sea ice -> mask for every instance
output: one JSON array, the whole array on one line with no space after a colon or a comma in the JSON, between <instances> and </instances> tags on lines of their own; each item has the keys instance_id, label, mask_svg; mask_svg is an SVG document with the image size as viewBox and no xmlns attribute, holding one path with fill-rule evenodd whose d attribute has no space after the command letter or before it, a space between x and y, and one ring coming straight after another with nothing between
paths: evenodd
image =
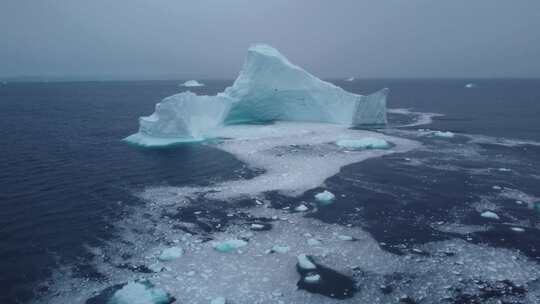
<instances>
[{"instance_id":1,"label":"sea ice","mask_svg":"<svg viewBox=\"0 0 540 304\"><path fill-rule=\"evenodd\" d=\"M180 85L186 87L197 87L204 86L204 84L199 82L196 80L190 80L185 82L184 83Z\"/></svg>"},{"instance_id":2,"label":"sea ice","mask_svg":"<svg viewBox=\"0 0 540 304\"><path fill-rule=\"evenodd\" d=\"M224 241L220 242L217 242L213 244L214 249L220 252L224 252L225 253L234 251L238 249L247 245L247 242L243 240L237 239L231 239L229 240Z\"/></svg>"},{"instance_id":3,"label":"sea ice","mask_svg":"<svg viewBox=\"0 0 540 304\"><path fill-rule=\"evenodd\" d=\"M150 282L146 281L142 281L140 282L130 282L114 293L108 303L111 304L168 304L174 301L172 297L168 295L165 291L154 287Z\"/></svg>"},{"instance_id":4,"label":"sea ice","mask_svg":"<svg viewBox=\"0 0 540 304\"><path fill-rule=\"evenodd\" d=\"M336 145L343 148L354 149L388 149L392 146L385 140L380 138L366 137L359 139L343 139L336 141Z\"/></svg>"},{"instance_id":5,"label":"sea ice","mask_svg":"<svg viewBox=\"0 0 540 304\"><path fill-rule=\"evenodd\" d=\"M218 297L213 299L212 299L210 303L211 304L226 304L226 299L223 297Z\"/></svg>"},{"instance_id":6,"label":"sea ice","mask_svg":"<svg viewBox=\"0 0 540 304\"><path fill-rule=\"evenodd\" d=\"M170 248L164 249L159 256L158 259L162 261L168 261L176 259L182 256L184 252L182 248L180 247L172 247Z\"/></svg>"},{"instance_id":7,"label":"sea ice","mask_svg":"<svg viewBox=\"0 0 540 304\"><path fill-rule=\"evenodd\" d=\"M297 264L300 269L305 270L316 270L317 268L317 267L306 254L301 254L297 256Z\"/></svg>"},{"instance_id":8,"label":"sea ice","mask_svg":"<svg viewBox=\"0 0 540 304\"><path fill-rule=\"evenodd\" d=\"M139 132L124 139L135 144L154 145L169 144L176 138L180 143L189 140L206 138L212 130L225 124L274 121L303 121L322 122L346 125L371 125L386 124L386 98L388 90L384 89L367 96L350 93L332 84L319 79L292 63L275 49L267 45L259 44L249 48L246 62L234 84L215 96L201 96L188 91L168 97L158 104L153 115L139 118ZM166 139L153 141L147 138Z\"/></svg>"},{"instance_id":9,"label":"sea ice","mask_svg":"<svg viewBox=\"0 0 540 304\"><path fill-rule=\"evenodd\" d=\"M311 274L304 277L304 281L309 284L315 284L320 282L321 278L319 274Z\"/></svg>"},{"instance_id":10,"label":"sea ice","mask_svg":"<svg viewBox=\"0 0 540 304\"><path fill-rule=\"evenodd\" d=\"M497 214L491 211L485 211L481 213L481 216L485 218L497 220L501 219L500 218Z\"/></svg>"},{"instance_id":11,"label":"sea ice","mask_svg":"<svg viewBox=\"0 0 540 304\"><path fill-rule=\"evenodd\" d=\"M308 210L308 207L303 204L302 204L298 206L293 210L300 212L304 212Z\"/></svg>"},{"instance_id":12,"label":"sea ice","mask_svg":"<svg viewBox=\"0 0 540 304\"><path fill-rule=\"evenodd\" d=\"M272 252L281 253L283 254L288 252L290 249L290 247L289 246L275 245L274 245L271 250Z\"/></svg>"},{"instance_id":13,"label":"sea ice","mask_svg":"<svg viewBox=\"0 0 540 304\"><path fill-rule=\"evenodd\" d=\"M432 133L433 135L433 136L441 138L452 138L456 135L452 132L448 131L436 131Z\"/></svg>"},{"instance_id":14,"label":"sea ice","mask_svg":"<svg viewBox=\"0 0 540 304\"><path fill-rule=\"evenodd\" d=\"M326 190L322 192L315 195L315 199L322 205L328 205L332 203L335 198L335 195L329 191Z\"/></svg>"}]
</instances>

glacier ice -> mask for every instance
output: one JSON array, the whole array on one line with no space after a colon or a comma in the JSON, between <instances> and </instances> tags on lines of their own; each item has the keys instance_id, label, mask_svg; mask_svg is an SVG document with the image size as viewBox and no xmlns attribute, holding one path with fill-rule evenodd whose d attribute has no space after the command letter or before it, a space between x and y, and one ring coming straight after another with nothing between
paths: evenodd
<instances>
[{"instance_id":1,"label":"glacier ice","mask_svg":"<svg viewBox=\"0 0 540 304\"><path fill-rule=\"evenodd\" d=\"M184 83L180 85L186 87L197 87L204 86L204 84L199 82L196 80L190 80L185 82Z\"/></svg>"},{"instance_id":2,"label":"glacier ice","mask_svg":"<svg viewBox=\"0 0 540 304\"><path fill-rule=\"evenodd\" d=\"M247 58L238 77L231 86L214 96L198 95L188 91L171 96L158 103L153 114L139 119L139 132L125 138L128 142L148 146L166 145L179 142L202 140L212 136L212 131L223 125L231 124L278 121L292 121L323 122L350 126L359 125L379 125L386 124L386 97L389 89L383 89L373 94L366 96L350 93L328 82L323 81L290 62L277 50L267 45L258 44L249 48Z\"/></svg>"}]
</instances>

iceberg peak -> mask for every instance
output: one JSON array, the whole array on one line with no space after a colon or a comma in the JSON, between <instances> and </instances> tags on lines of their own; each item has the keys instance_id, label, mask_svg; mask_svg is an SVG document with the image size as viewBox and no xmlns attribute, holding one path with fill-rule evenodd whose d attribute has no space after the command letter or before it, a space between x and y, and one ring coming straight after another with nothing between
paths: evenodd
<instances>
[{"instance_id":1,"label":"iceberg peak","mask_svg":"<svg viewBox=\"0 0 540 304\"><path fill-rule=\"evenodd\" d=\"M384 89L367 96L350 93L335 85L318 78L292 63L276 49L266 44L254 44L248 50L247 58L239 75L232 85L220 93L214 96L197 95L188 91L168 97L156 105L155 113L147 117L141 117L139 132L126 138L127 141L141 145L159 145L198 140L210 137L212 132L223 125L271 121L291 121L320 122L347 125L379 125L386 124L386 98L389 90Z\"/></svg>"}]
</instances>

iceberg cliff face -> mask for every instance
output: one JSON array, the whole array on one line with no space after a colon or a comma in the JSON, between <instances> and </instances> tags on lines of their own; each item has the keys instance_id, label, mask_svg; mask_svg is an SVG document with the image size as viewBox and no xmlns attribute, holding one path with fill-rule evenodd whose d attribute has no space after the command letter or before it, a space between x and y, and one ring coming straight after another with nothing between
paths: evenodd
<instances>
[{"instance_id":1,"label":"iceberg cliff face","mask_svg":"<svg viewBox=\"0 0 540 304\"><path fill-rule=\"evenodd\" d=\"M386 98L388 90L384 89L369 96L364 96L350 93L332 84L319 79L289 61L275 49L266 45L256 45L249 48L245 64L234 84L215 96L200 96L190 92L185 92L168 97L156 105L156 110L152 115L140 118L140 127L139 132L126 138L128 141L143 145L164 144L181 141L202 139L213 130L224 124L244 123L270 121L302 121L323 122L348 125L386 124Z\"/></svg>"}]
</instances>

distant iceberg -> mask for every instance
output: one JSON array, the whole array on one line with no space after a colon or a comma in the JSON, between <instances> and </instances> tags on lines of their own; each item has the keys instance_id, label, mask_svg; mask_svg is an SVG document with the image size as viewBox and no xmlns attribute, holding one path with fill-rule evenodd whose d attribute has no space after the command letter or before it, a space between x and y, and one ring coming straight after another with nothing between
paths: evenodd
<instances>
[{"instance_id":1,"label":"distant iceberg","mask_svg":"<svg viewBox=\"0 0 540 304\"><path fill-rule=\"evenodd\" d=\"M366 96L350 93L332 84L319 79L292 63L274 48L263 44L258 44L249 48L246 61L234 84L215 96L201 96L188 91L168 97L156 105L155 111L152 115L139 118L140 127L138 132L124 139L129 142L145 146L164 145L180 142L201 140L210 136L213 130L227 124L251 123L275 121L293 121L322 122L352 126L359 125L383 125L387 123L386 106L387 89L383 89L373 94Z\"/></svg>"},{"instance_id":2,"label":"distant iceberg","mask_svg":"<svg viewBox=\"0 0 540 304\"><path fill-rule=\"evenodd\" d=\"M344 80L350 82L351 82L355 80L355 77L350 77L346 79Z\"/></svg>"},{"instance_id":3,"label":"distant iceberg","mask_svg":"<svg viewBox=\"0 0 540 304\"><path fill-rule=\"evenodd\" d=\"M465 88L473 88L477 87L477 85L473 83L469 83L465 85Z\"/></svg>"},{"instance_id":4,"label":"distant iceberg","mask_svg":"<svg viewBox=\"0 0 540 304\"><path fill-rule=\"evenodd\" d=\"M196 80L190 80L185 82L184 83L180 85L186 87L197 87L204 86L204 84L199 82Z\"/></svg>"}]
</instances>

